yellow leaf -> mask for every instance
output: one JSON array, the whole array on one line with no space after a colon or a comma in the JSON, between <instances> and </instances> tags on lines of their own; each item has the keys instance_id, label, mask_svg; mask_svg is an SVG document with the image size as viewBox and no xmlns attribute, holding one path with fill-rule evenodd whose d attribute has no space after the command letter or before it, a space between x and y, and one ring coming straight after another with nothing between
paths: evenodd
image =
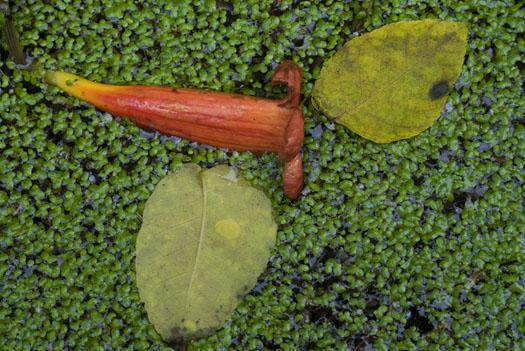
<instances>
[{"instance_id":1,"label":"yellow leaf","mask_svg":"<svg viewBox=\"0 0 525 351\"><path fill-rule=\"evenodd\" d=\"M239 178L234 170L226 166L219 166L209 170L201 170L197 165L186 165L181 170L162 179L147 202L144 211L142 227L138 235L136 246L137 285L150 320L164 340L187 339L209 335L222 326L241 298L252 289L266 265L275 241L277 227L272 217L270 200L263 193Z\"/></svg>"},{"instance_id":2,"label":"yellow leaf","mask_svg":"<svg viewBox=\"0 0 525 351\"><path fill-rule=\"evenodd\" d=\"M460 73L466 49L467 29L465 24L438 20L421 20L423 21L401 22L387 25L362 36L352 39L325 64L315 85L313 95L314 104L327 115L363 137L379 143L385 143L415 136L431 126L438 117L447 97L448 90L452 88Z\"/></svg>"}]
</instances>

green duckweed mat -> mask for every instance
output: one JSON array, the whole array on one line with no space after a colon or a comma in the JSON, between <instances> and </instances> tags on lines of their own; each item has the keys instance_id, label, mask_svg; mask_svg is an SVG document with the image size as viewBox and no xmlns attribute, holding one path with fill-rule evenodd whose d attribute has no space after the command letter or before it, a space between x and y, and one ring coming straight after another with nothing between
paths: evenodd
<instances>
[{"instance_id":1,"label":"green duckweed mat","mask_svg":"<svg viewBox=\"0 0 525 351\"><path fill-rule=\"evenodd\" d=\"M197 162L202 168L228 162L271 197L279 229L276 249L257 285L218 333L187 345L193 350L525 350L525 213L525 104L523 93L525 12L518 1L316 1L220 0L142 1L62 1L29 0L15 1L11 11L26 54L47 69L61 69L101 82L196 87L270 97L280 95L269 83L274 67L284 59L293 59L304 68L303 102L306 124L303 152L306 180L302 197L294 202L284 198L280 179L282 166L276 156L229 152L140 130L130 123L113 117L44 84L39 71L25 71L10 61L4 39L0 50L0 350L179 350L180 344L165 344L150 325L137 291L134 264L135 243L145 202L161 178L184 162ZM396 21L435 18L469 23L469 45L463 70L437 123L416 138L385 145L373 144L337 125L312 108L310 94L323 62L353 36Z\"/></svg>"}]
</instances>

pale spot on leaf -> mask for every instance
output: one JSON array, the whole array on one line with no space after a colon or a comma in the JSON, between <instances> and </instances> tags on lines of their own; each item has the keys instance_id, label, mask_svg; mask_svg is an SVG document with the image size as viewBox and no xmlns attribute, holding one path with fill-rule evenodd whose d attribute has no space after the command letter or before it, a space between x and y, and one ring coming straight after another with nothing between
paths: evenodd
<instances>
[{"instance_id":1,"label":"pale spot on leaf","mask_svg":"<svg viewBox=\"0 0 525 351\"><path fill-rule=\"evenodd\" d=\"M190 320L186 320L183 322L183 326L187 331L191 332L195 332L197 329L197 325L194 321Z\"/></svg>"},{"instance_id":2,"label":"pale spot on leaf","mask_svg":"<svg viewBox=\"0 0 525 351\"><path fill-rule=\"evenodd\" d=\"M218 221L215 225L215 231L219 234L225 238L229 240L233 240L239 237L241 232L241 230L240 226L237 221L233 219L227 218L229 219L225 219Z\"/></svg>"}]
</instances>

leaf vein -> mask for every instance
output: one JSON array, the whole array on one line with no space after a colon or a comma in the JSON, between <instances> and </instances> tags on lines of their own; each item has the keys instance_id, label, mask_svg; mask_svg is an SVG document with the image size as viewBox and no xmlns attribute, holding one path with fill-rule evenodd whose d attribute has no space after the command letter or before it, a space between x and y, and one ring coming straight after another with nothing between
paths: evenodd
<instances>
[{"instance_id":1,"label":"leaf vein","mask_svg":"<svg viewBox=\"0 0 525 351\"><path fill-rule=\"evenodd\" d=\"M186 294L186 313L189 309L189 294L192 289L194 280L196 276L197 268L202 248L202 244L204 239L205 227L206 220L207 200L207 192L206 181L205 177L201 173L202 188L203 200L203 204L201 222L200 228L199 239L196 253L191 276L190 280Z\"/></svg>"}]
</instances>

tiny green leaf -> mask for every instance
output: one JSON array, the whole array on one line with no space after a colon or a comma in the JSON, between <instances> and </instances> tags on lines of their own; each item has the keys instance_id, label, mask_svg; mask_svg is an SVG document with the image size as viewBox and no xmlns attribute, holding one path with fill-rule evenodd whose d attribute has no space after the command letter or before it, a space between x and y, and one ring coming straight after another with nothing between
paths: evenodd
<instances>
[{"instance_id":1,"label":"tiny green leaf","mask_svg":"<svg viewBox=\"0 0 525 351\"><path fill-rule=\"evenodd\" d=\"M408 138L419 134L430 126L437 119L449 92L460 73L466 49L467 27L461 23L433 20L391 23L390 24L351 40L329 60L325 64L313 92L314 104L330 117L363 137L379 143L385 143Z\"/></svg>"},{"instance_id":2,"label":"tiny green leaf","mask_svg":"<svg viewBox=\"0 0 525 351\"><path fill-rule=\"evenodd\" d=\"M136 251L137 284L149 318L158 332L165 340L188 339L209 335L222 326L240 299L255 286L257 278L265 269L276 234L276 225L272 217L271 204L263 192L251 186L245 181L238 178L235 170L226 166L219 166L209 170L202 170L196 165L190 164L161 180L145 206L142 227L137 238Z\"/></svg>"}]
</instances>

